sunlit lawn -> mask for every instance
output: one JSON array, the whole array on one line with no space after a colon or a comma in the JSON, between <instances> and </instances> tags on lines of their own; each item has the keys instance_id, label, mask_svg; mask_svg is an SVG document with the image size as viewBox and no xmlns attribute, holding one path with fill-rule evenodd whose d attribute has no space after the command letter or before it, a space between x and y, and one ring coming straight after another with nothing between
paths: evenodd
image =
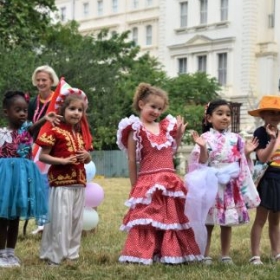
<instances>
[{"instance_id":1,"label":"sunlit lawn","mask_svg":"<svg viewBox=\"0 0 280 280\"><path fill-rule=\"evenodd\" d=\"M212 248L212 255L216 262L210 267L205 267L200 264L182 265L171 265L155 264L150 266L121 264L118 263L118 258L125 239L125 233L119 231L119 227L126 209L124 202L129 192L129 183L128 179L113 179L95 178L94 181L102 186L105 191L105 198L102 204L98 209L100 220L99 224L95 232L87 232L82 239L82 246L80 254L80 259L75 263L64 263L59 267L50 267L38 258L38 251L40 243L40 236L33 236L29 233L36 227L33 223L29 223L28 230L28 234L25 238L20 231L16 252L22 261L22 266L19 268L0 269L0 279L83 279L143 279L147 280L154 279L211 279L215 280L220 279L246 279L251 280L259 279L266 280L280 279L280 264L272 264L270 260L270 247L266 228L263 234L262 242L263 260L266 264L261 267L255 267L248 264L250 253L249 239L251 224L233 229L232 256L236 266L229 266L221 265L218 261L220 252L219 233L218 227L214 232ZM252 210L251 216L253 219L254 213Z\"/></svg>"}]
</instances>

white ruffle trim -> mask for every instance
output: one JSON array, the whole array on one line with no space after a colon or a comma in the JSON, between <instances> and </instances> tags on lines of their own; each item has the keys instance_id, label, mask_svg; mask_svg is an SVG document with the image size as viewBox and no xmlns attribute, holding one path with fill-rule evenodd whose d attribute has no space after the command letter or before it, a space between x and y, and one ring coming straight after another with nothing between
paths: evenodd
<instances>
[{"instance_id":1,"label":"white ruffle trim","mask_svg":"<svg viewBox=\"0 0 280 280\"><path fill-rule=\"evenodd\" d=\"M151 137L149 137L150 133L146 130L139 118L133 115L132 114L129 118L125 118L121 120L118 126L117 135L117 142L116 142L120 150L124 150L127 154L127 149L124 145L122 141L122 132L129 126L131 126L133 131L133 139L135 140L136 144L136 160L139 161L141 160L141 149L143 148L142 141L142 137L140 136L140 132L141 128L145 131L152 147L156 147L159 150L163 149L161 148L172 146L173 151L176 151L177 147L176 141L174 139L170 134L177 122L176 118L170 115L169 115L165 118L169 121L166 132L166 137L167 141L164 143L159 144L155 142L152 141Z\"/></svg>"},{"instance_id":2,"label":"white ruffle trim","mask_svg":"<svg viewBox=\"0 0 280 280\"><path fill-rule=\"evenodd\" d=\"M169 114L166 118L169 120L169 124L167 130L168 133L166 134L167 138L172 144L173 153L175 153L177 150L177 143L175 139L170 135L170 130L171 132L174 128L174 127L177 123L177 119L174 117L170 115Z\"/></svg>"},{"instance_id":3,"label":"white ruffle trim","mask_svg":"<svg viewBox=\"0 0 280 280\"><path fill-rule=\"evenodd\" d=\"M126 262L137 263L141 263L146 265L150 265L154 262L153 261L152 259L146 259L140 258L129 256L120 256L119 258L119 262Z\"/></svg>"},{"instance_id":4,"label":"white ruffle trim","mask_svg":"<svg viewBox=\"0 0 280 280\"><path fill-rule=\"evenodd\" d=\"M180 191L174 192L166 190L165 186L158 184L156 184L146 192L146 197L136 198L132 197L124 203L128 207L134 208L136 205L137 204L150 204L152 200L152 196L155 191L158 190L162 190L163 192L162 194L165 196L173 197L186 198L186 196L183 191Z\"/></svg>"},{"instance_id":5,"label":"white ruffle trim","mask_svg":"<svg viewBox=\"0 0 280 280\"><path fill-rule=\"evenodd\" d=\"M164 230L183 230L191 228L189 223L181 224L177 223L171 224L167 224L161 223L152 219L137 219L127 223L126 225L122 224L120 228L121 231L125 231L127 232L133 227L137 225L151 225L157 229Z\"/></svg>"},{"instance_id":6,"label":"white ruffle trim","mask_svg":"<svg viewBox=\"0 0 280 280\"><path fill-rule=\"evenodd\" d=\"M125 147L122 141L122 134L123 130L127 128L128 126L132 126L132 130L134 131L133 136L133 138L136 142L136 160L139 161L141 160L141 154L140 152L142 148L142 140L140 135L139 134L140 129L142 125L139 118L133 115L131 115L128 119L127 117L121 120L118 126L117 135L117 142L116 142L120 150L122 150L126 152L127 154L127 147ZM136 140L139 139L139 141Z\"/></svg>"},{"instance_id":7,"label":"white ruffle trim","mask_svg":"<svg viewBox=\"0 0 280 280\"><path fill-rule=\"evenodd\" d=\"M167 115L166 118L169 121L168 124L166 131L166 137L167 141L164 143L159 144L151 141L151 140L149 137L149 132L148 134L148 138L150 141L152 147L156 147L159 151L160 150L167 147L172 146L172 149L176 151L177 147L176 141L174 139L170 134L170 133L174 128L177 122L176 118L170 115Z\"/></svg>"},{"instance_id":8,"label":"white ruffle trim","mask_svg":"<svg viewBox=\"0 0 280 280\"><path fill-rule=\"evenodd\" d=\"M180 263L189 262L199 261L203 260L204 257L201 255L185 255L187 256L179 257L171 257L165 256L167 257L161 257L159 261L162 263L169 263L176 264Z\"/></svg>"},{"instance_id":9,"label":"white ruffle trim","mask_svg":"<svg viewBox=\"0 0 280 280\"><path fill-rule=\"evenodd\" d=\"M203 257L202 255L188 255L180 257L167 257L169 256L159 258L159 257L156 256L152 259L146 259L129 256L125 256L123 255L119 257L119 262L123 262L140 263L146 265L150 265L154 262L168 263L173 264L178 264L188 262L200 261L204 258Z\"/></svg>"}]
</instances>

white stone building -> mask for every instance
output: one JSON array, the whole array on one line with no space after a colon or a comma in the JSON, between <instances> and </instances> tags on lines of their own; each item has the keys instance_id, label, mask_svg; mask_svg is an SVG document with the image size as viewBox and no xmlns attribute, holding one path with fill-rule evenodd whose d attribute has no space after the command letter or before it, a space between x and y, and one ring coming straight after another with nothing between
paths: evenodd
<instances>
[{"instance_id":1,"label":"white stone building","mask_svg":"<svg viewBox=\"0 0 280 280\"><path fill-rule=\"evenodd\" d=\"M150 54L157 57L159 36L158 24L159 20L160 0L56 0L56 4L62 21L72 20L73 19L80 23L80 28L79 29L82 34L94 34L107 27L112 32L123 32L128 30L131 31L131 39L135 41L141 48L141 52L150 52Z\"/></svg>"},{"instance_id":2,"label":"white stone building","mask_svg":"<svg viewBox=\"0 0 280 280\"><path fill-rule=\"evenodd\" d=\"M159 60L164 64L170 75L175 75L179 72L186 72L205 71L210 75L216 77L223 86L222 95L233 101L242 103L241 111L242 129L252 130L254 121L251 117L247 115L247 110L255 107L263 94L278 94L280 63L279 53L280 49L279 19L280 11L280 0L171 0L161 1L162 9L166 11L160 18L159 31L161 35L159 45ZM167 11L172 10L176 17L169 17Z\"/></svg>"},{"instance_id":3,"label":"white stone building","mask_svg":"<svg viewBox=\"0 0 280 280\"><path fill-rule=\"evenodd\" d=\"M247 114L247 110L256 107L261 96L265 94L279 94L280 66L280 16L280 0L55 0L63 21L74 19L80 23L80 31L84 34L90 34L98 31L105 27L109 28L111 32L121 32L127 30L131 30L131 37L141 48L143 52L149 51L151 55L156 56L163 65L169 76L175 76L179 73L190 73L198 71L206 71L209 75L217 78L223 87L221 95L232 101L242 103L241 112L241 128L247 130L254 130L254 120Z\"/></svg>"}]
</instances>

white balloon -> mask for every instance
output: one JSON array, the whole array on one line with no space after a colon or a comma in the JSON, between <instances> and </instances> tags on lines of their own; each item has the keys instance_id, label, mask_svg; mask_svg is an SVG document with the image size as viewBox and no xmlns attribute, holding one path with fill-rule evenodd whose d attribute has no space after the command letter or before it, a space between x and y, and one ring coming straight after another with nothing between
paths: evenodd
<instances>
[{"instance_id":1,"label":"white balloon","mask_svg":"<svg viewBox=\"0 0 280 280\"><path fill-rule=\"evenodd\" d=\"M96 167L93 161L90 162L84 165L86 173L86 176L87 182L91 182L95 176L96 172Z\"/></svg>"},{"instance_id":2,"label":"white balloon","mask_svg":"<svg viewBox=\"0 0 280 280\"><path fill-rule=\"evenodd\" d=\"M87 230L86 231L94 229L98 224L99 220L99 216L96 210L95 210L91 208L84 208L83 217L83 230Z\"/></svg>"}]
</instances>

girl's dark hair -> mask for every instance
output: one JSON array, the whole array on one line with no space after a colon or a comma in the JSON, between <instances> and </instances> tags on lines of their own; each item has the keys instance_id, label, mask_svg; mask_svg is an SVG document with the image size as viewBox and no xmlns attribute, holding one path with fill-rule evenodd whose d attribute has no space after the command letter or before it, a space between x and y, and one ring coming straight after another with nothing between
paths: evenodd
<instances>
[{"instance_id":1,"label":"girl's dark hair","mask_svg":"<svg viewBox=\"0 0 280 280\"><path fill-rule=\"evenodd\" d=\"M217 99L219 100L215 100L208 103L205 108L205 112L204 117L202 121L202 131L203 133L209 131L212 127L212 123L209 123L207 120L207 116L212 116L212 115L216 108L220 106L227 105L231 111L231 106L229 102L225 100L221 99Z\"/></svg>"},{"instance_id":2,"label":"girl's dark hair","mask_svg":"<svg viewBox=\"0 0 280 280\"><path fill-rule=\"evenodd\" d=\"M10 90L10 91L5 92L4 97L2 103L3 110L4 109L8 109L14 101L15 98L19 96L23 97L27 102L26 98L26 94L24 92L15 90L15 91Z\"/></svg>"}]
</instances>

